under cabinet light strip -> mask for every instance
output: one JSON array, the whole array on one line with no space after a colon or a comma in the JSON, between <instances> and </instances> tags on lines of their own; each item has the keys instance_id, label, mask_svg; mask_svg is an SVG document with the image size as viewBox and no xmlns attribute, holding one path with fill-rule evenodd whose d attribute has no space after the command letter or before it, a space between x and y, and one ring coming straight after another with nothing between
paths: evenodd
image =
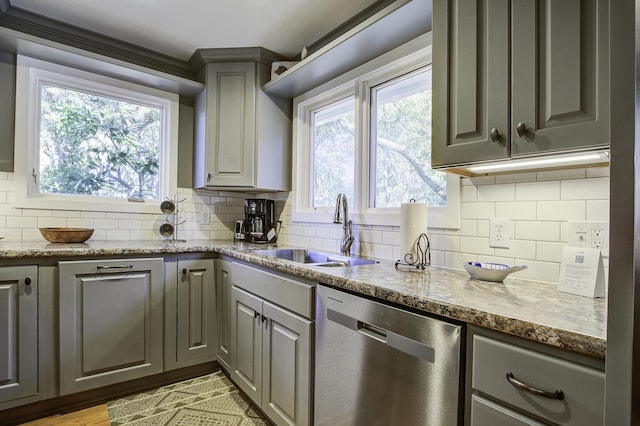
<instances>
[{"instance_id":1,"label":"under cabinet light strip","mask_svg":"<svg viewBox=\"0 0 640 426\"><path fill-rule=\"evenodd\" d=\"M523 160L517 160L467 167L468 170L474 173L482 173L525 169L530 168L538 168L564 166L587 164L601 162L609 162L609 151L601 151L586 154L581 154L557 156Z\"/></svg>"}]
</instances>

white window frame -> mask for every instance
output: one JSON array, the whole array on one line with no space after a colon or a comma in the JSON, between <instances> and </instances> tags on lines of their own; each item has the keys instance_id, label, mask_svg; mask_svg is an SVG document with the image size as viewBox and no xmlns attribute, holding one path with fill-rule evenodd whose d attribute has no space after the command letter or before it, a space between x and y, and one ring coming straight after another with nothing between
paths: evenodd
<instances>
[{"instance_id":1,"label":"white window frame","mask_svg":"<svg viewBox=\"0 0 640 426\"><path fill-rule=\"evenodd\" d=\"M431 64L431 34L428 33L339 77L313 89L294 99L293 157L295 161L293 170L295 198L292 220L296 222L314 222L323 223L332 222L333 207L321 209L313 207L311 202L313 187L310 181L312 168L312 141L313 131L311 118L316 110L351 95L356 97L355 126L355 147L356 163L354 167L355 200L350 200L350 217L354 223L365 225L400 226L400 208L372 208L371 181L373 173L370 169L372 152L370 142L371 125L369 108L371 88L385 82L420 69ZM428 206L428 227L454 229L460 228L460 176L448 173L447 178L447 201L444 207Z\"/></svg>"},{"instance_id":2,"label":"white window frame","mask_svg":"<svg viewBox=\"0 0 640 426\"><path fill-rule=\"evenodd\" d=\"M177 167L179 120L179 95L144 86L24 56L18 54L16 77L16 105L14 186L14 205L19 208L56 210L103 211L129 213L159 213L159 203L177 191ZM52 194L39 192L36 173L39 169L39 144L40 124L38 120L40 104L40 85L44 83L57 85L151 106L161 110L162 136L160 149L161 155L159 174L160 191L158 200L146 200L142 202L131 202L126 199L111 197L85 196L69 194Z\"/></svg>"}]
</instances>

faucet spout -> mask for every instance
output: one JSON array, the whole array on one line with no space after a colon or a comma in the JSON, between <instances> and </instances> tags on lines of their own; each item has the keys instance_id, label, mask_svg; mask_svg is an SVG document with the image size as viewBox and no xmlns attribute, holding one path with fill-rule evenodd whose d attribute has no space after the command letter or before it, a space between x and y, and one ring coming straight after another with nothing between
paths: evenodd
<instances>
[{"instance_id":1,"label":"faucet spout","mask_svg":"<svg viewBox=\"0 0 640 426\"><path fill-rule=\"evenodd\" d=\"M352 229L352 221L348 219L348 207L347 198L344 193L339 193L337 197L333 221L335 223L343 223L343 234L340 245L341 254L346 255L350 255L350 249L354 239Z\"/></svg>"}]
</instances>

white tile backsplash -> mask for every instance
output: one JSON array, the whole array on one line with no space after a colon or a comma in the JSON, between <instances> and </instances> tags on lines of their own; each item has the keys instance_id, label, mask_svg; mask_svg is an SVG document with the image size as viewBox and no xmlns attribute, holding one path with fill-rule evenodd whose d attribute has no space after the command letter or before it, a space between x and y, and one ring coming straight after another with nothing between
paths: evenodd
<instances>
[{"instance_id":1,"label":"white tile backsplash","mask_svg":"<svg viewBox=\"0 0 640 426\"><path fill-rule=\"evenodd\" d=\"M110 212L104 211L81 211L59 210L29 209L15 208L8 200L13 198L12 193L8 193L6 202L0 194L0 235L4 236L6 241L43 241L38 227L87 227L96 229L91 240L163 240L157 229L164 221L166 216L159 211L155 214ZM181 217L187 221L179 227L180 237L188 240L199 239L233 239L233 222L243 216L243 201L248 195L243 193L195 191L191 189L179 189L180 198L186 198L181 205ZM13 188L13 174L0 173L0 188ZM210 220L208 224L201 223L199 212L210 212Z\"/></svg>"},{"instance_id":2,"label":"white tile backsplash","mask_svg":"<svg viewBox=\"0 0 640 426\"><path fill-rule=\"evenodd\" d=\"M492 185L482 185L478 187L478 201L484 202L499 201L515 201L515 184L494 184Z\"/></svg>"},{"instance_id":3,"label":"white tile backsplash","mask_svg":"<svg viewBox=\"0 0 640 426\"><path fill-rule=\"evenodd\" d=\"M560 241L560 222L528 221L517 221L515 224L515 233L514 238L518 240L552 241Z\"/></svg>"},{"instance_id":4,"label":"white tile backsplash","mask_svg":"<svg viewBox=\"0 0 640 426\"><path fill-rule=\"evenodd\" d=\"M609 168L591 168L471 178L462 178L461 183L461 227L457 229L429 228L433 265L461 269L465 261L499 261L509 264L528 265L528 270L517 273L519 277L552 282L557 282L560 268L561 255L566 239L566 220L609 220ZM249 197L276 199L276 211L283 223L279 239L280 243L338 252L343 227L337 224L293 223L290 219L295 196L291 193L250 194L219 191L197 191L189 189L179 189L181 198L187 198L182 209L187 221L180 229L180 237L187 239L233 239L233 222L243 217L243 199ZM12 207L13 173L0 173L0 234L10 241L42 240L37 228L43 226L75 226L96 228L92 240L162 240L157 229L166 216L162 214L135 214L103 212L49 210L25 210ZM395 260L402 257L399 247L399 226L364 226L354 225L355 240L353 249L359 254ZM496 249L489 246L489 219L498 217L511 220L512 229L509 249ZM209 224L200 223L201 212L210 212Z\"/></svg>"},{"instance_id":5,"label":"white tile backsplash","mask_svg":"<svg viewBox=\"0 0 640 426\"><path fill-rule=\"evenodd\" d=\"M520 183L516 184L516 201L529 201L552 200L560 200L560 181L548 181L544 182L534 182Z\"/></svg>"},{"instance_id":6,"label":"white tile backsplash","mask_svg":"<svg viewBox=\"0 0 640 426\"><path fill-rule=\"evenodd\" d=\"M537 204L537 220L555 220L559 221L578 220L584 220L586 217L586 200L574 200L572 201L539 201Z\"/></svg>"},{"instance_id":7,"label":"white tile backsplash","mask_svg":"<svg viewBox=\"0 0 640 426\"><path fill-rule=\"evenodd\" d=\"M589 178L591 179L579 180L566 180L561 182L561 200L600 200L609 198L609 178ZM583 183L587 180L588 184Z\"/></svg>"},{"instance_id":8,"label":"white tile backsplash","mask_svg":"<svg viewBox=\"0 0 640 426\"><path fill-rule=\"evenodd\" d=\"M461 269L465 261L501 262L512 265L527 265L529 269L518 273L518 277L553 282L558 281L562 251L566 244L566 220L608 220L609 200L609 168L601 168L576 169L472 178L462 178L461 183L461 227L457 229L444 229L429 228L433 265ZM394 259L402 258L398 244L399 227L392 227L382 233L382 241L375 231L388 228L372 226L364 228L354 225L357 240L354 244L358 254ZM321 241L321 247L338 251L340 233L335 235L323 229L324 238L313 241L302 239L306 227L311 226L317 229L318 224L291 223L290 211L294 202L293 194L279 200L285 213L280 217L285 221L280 242L314 248L314 243ZM511 220L511 236L509 249L489 248L489 220L493 218L503 218Z\"/></svg>"}]
</instances>

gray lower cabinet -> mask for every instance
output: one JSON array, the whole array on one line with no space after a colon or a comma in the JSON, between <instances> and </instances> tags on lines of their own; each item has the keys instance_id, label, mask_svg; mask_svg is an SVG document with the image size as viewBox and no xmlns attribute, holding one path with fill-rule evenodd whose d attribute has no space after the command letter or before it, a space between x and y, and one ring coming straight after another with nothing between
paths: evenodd
<instances>
[{"instance_id":1,"label":"gray lower cabinet","mask_svg":"<svg viewBox=\"0 0 640 426\"><path fill-rule=\"evenodd\" d=\"M231 286L232 288L230 262L220 259L216 259L216 305L217 309L216 314L217 319L218 339L217 357L218 361L227 372L231 373L231 310L232 306L231 301Z\"/></svg>"},{"instance_id":2,"label":"gray lower cabinet","mask_svg":"<svg viewBox=\"0 0 640 426\"><path fill-rule=\"evenodd\" d=\"M307 409L310 397L309 389L312 322L278 307L236 287L232 287L235 327L233 331L236 357L235 368L232 375L239 387L249 395L277 425L304 425L309 424Z\"/></svg>"},{"instance_id":3,"label":"gray lower cabinet","mask_svg":"<svg viewBox=\"0 0 640 426\"><path fill-rule=\"evenodd\" d=\"M265 413L276 425L312 425L312 390L313 316L313 297L315 293L315 286L303 280L296 280L240 264L230 264L232 286L231 291L231 378Z\"/></svg>"},{"instance_id":4,"label":"gray lower cabinet","mask_svg":"<svg viewBox=\"0 0 640 426\"><path fill-rule=\"evenodd\" d=\"M34 265L12 266L0 267L0 344L0 399L0 403L14 400L34 395L38 392L38 267Z\"/></svg>"},{"instance_id":5,"label":"gray lower cabinet","mask_svg":"<svg viewBox=\"0 0 640 426\"><path fill-rule=\"evenodd\" d=\"M59 262L59 341L60 359L59 363L60 395L70 394L163 372L163 258L158 258L139 259L92 260Z\"/></svg>"},{"instance_id":6,"label":"gray lower cabinet","mask_svg":"<svg viewBox=\"0 0 640 426\"><path fill-rule=\"evenodd\" d=\"M525 342L505 335L476 333L472 332L469 338L471 355L469 359L467 402L468 411L467 424L472 426L535 425L548 424L582 426L601 426L604 421L604 371L598 367L604 367L600 362L563 351L555 350L533 342Z\"/></svg>"},{"instance_id":7,"label":"gray lower cabinet","mask_svg":"<svg viewBox=\"0 0 640 426\"><path fill-rule=\"evenodd\" d=\"M177 263L176 308L175 324L176 334L176 347L175 360L176 366L182 367L215 360L217 351L216 306L216 296L214 264L213 259L179 259Z\"/></svg>"},{"instance_id":8,"label":"gray lower cabinet","mask_svg":"<svg viewBox=\"0 0 640 426\"><path fill-rule=\"evenodd\" d=\"M609 146L609 115L608 0L537 1L533 0L510 1L506 0L478 1L454 0L433 0L433 120L432 167L449 167L507 158Z\"/></svg>"}]
</instances>

